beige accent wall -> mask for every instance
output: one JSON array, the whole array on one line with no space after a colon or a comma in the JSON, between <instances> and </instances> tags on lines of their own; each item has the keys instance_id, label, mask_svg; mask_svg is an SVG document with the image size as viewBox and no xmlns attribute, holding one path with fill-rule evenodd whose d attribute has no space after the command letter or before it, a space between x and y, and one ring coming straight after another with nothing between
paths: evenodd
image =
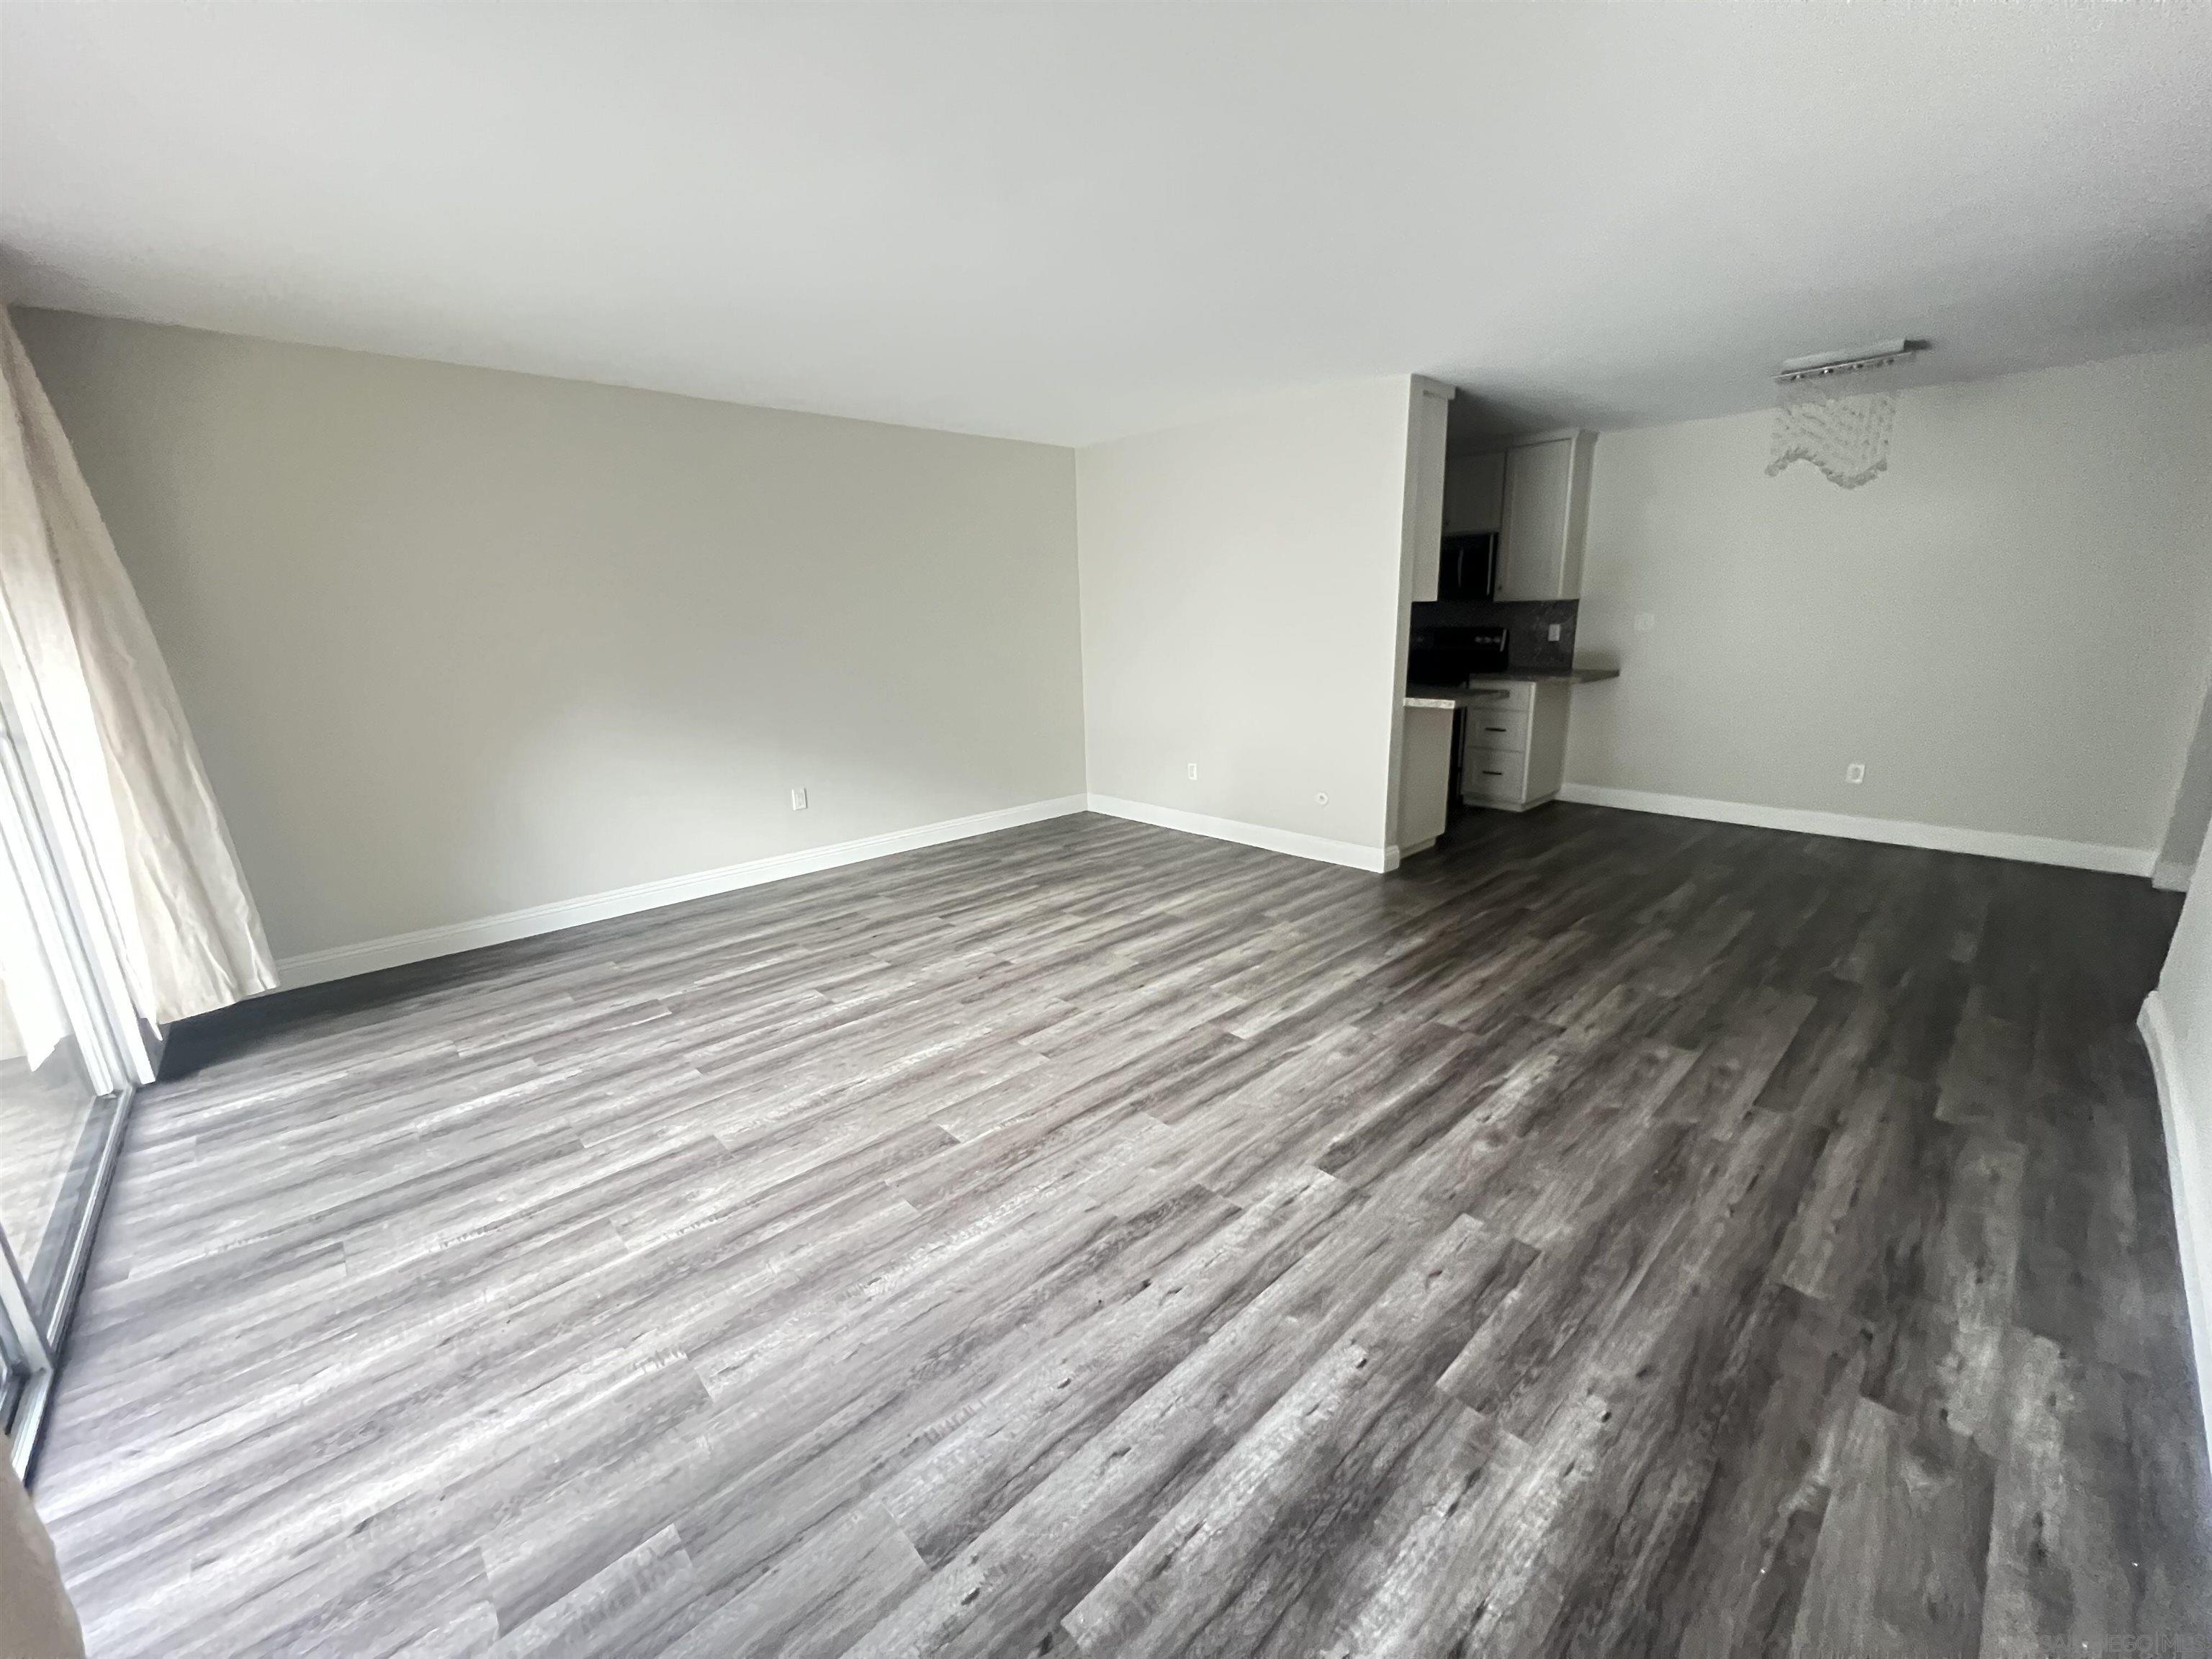
<instances>
[{"instance_id":1,"label":"beige accent wall","mask_svg":"<svg viewBox=\"0 0 2212 1659\"><path fill-rule=\"evenodd\" d=\"M1379 859L1388 835L1390 754L1402 681L1403 550L1411 379L1399 375L1286 392L1229 418L1085 448L1077 459L1089 788L1092 793L1261 833L1268 844L1328 856L1360 848Z\"/></svg>"},{"instance_id":2,"label":"beige accent wall","mask_svg":"<svg viewBox=\"0 0 2212 1659\"><path fill-rule=\"evenodd\" d=\"M2127 849L2148 860L2161 841L2203 697L2212 624L2212 349L2147 356L1913 392L1899 398L1889 471L1857 490L1840 490L1804 465L1766 477L1771 417L1764 413L1605 434L1595 458L1579 642L1583 659L1618 659L1622 678L1576 692L1568 763L1569 783L1884 818ZM1863 786L1844 781L1850 762L1867 766Z\"/></svg>"},{"instance_id":3,"label":"beige accent wall","mask_svg":"<svg viewBox=\"0 0 2212 1659\"><path fill-rule=\"evenodd\" d=\"M156 629L279 957L313 952L1054 798L1084 788L1072 451L63 313L20 311L15 318Z\"/></svg>"}]
</instances>

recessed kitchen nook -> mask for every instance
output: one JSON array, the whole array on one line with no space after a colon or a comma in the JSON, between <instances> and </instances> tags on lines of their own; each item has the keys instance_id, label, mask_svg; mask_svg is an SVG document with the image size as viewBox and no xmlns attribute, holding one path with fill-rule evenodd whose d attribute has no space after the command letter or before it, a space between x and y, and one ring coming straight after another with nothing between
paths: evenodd
<instances>
[{"instance_id":1,"label":"recessed kitchen nook","mask_svg":"<svg viewBox=\"0 0 2212 1659\"><path fill-rule=\"evenodd\" d=\"M1578 663L1575 647L1595 433L1574 428L1515 436L1458 435L1449 389L1425 385L1413 415L1409 580L1396 845L1402 858L1431 848L1461 809L1525 811L1554 799L1563 781L1567 734L1576 687L1619 678L1618 666Z\"/></svg>"}]
</instances>

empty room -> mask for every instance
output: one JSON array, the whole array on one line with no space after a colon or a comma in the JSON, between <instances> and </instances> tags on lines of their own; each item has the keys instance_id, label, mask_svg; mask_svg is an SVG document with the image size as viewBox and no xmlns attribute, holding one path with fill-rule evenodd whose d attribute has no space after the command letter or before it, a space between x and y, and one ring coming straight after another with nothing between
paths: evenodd
<instances>
[{"instance_id":1,"label":"empty room","mask_svg":"<svg viewBox=\"0 0 2212 1659\"><path fill-rule=\"evenodd\" d=\"M0 1659L591 1656L594 1659L1437 1659L1565 1654L1887 1659L2212 1652L2212 6L2044 3L726 3L0 1Z\"/></svg>"}]
</instances>

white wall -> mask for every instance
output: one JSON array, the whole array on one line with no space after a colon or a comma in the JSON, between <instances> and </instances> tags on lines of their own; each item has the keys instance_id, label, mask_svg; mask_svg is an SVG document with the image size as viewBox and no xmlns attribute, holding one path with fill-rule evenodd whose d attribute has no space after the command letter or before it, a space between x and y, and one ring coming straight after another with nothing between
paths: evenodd
<instances>
[{"instance_id":1,"label":"white wall","mask_svg":"<svg viewBox=\"0 0 2212 1659\"><path fill-rule=\"evenodd\" d=\"M2142 356L1915 392L1899 398L1889 471L1858 490L1840 490L1804 465L1766 477L1771 417L1759 414L1606 434L1595 460L1578 648L1583 660L1620 660L1622 678L1576 692L1567 771L1569 785L1840 813L2059 842L2040 850L2146 872L2161 840L2203 696L2212 618L2212 349ZM1852 761L1868 767L1863 787L1844 782ZM1652 632L1632 631L1638 612L1656 618Z\"/></svg>"},{"instance_id":2,"label":"white wall","mask_svg":"<svg viewBox=\"0 0 2212 1659\"><path fill-rule=\"evenodd\" d=\"M323 951L1082 792L1083 775L1073 454L1064 449L779 412L572 382L27 310L16 319L152 619L280 957ZM807 811L788 809L793 786L811 791Z\"/></svg>"},{"instance_id":3,"label":"white wall","mask_svg":"<svg viewBox=\"0 0 2212 1659\"><path fill-rule=\"evenodd\" d=\"M2197 855L2212 823L2212 690L2209 690L2201 708L2160 849L2154 878L2159 885L2172 890L2185 889L2191 883Z\"/></svg>"},{"instance_id":4,"label":"white wall","mask_svg":"<svg viewBox=\"0 0 2212 1659\"><path fill-rule=\"evenodd\" d=\"M1308 389L1275 398L1234 417L1083 449L1077 464L1089 791L1111 803L1151 808L1153 818L1378 868L1389 831L1390 750L1402 684L1403 556L1410 379L1401 376Z\"/></svg>"},{"instance_id":5,"label":"white wall","mask_svg":"<svg viewBox=\"0 0 2212 1659\"><path fill-rule=\"evenodd\" d=\"M2158 1074L2200 1395L2209 1434L2212 1434L2212 883L2197 883L2185 901L2157 988L2145 1006L2142 1024ZM2199 844L2196 863L2212 852L2212 840Z\"/></svg>"}]
</instances>

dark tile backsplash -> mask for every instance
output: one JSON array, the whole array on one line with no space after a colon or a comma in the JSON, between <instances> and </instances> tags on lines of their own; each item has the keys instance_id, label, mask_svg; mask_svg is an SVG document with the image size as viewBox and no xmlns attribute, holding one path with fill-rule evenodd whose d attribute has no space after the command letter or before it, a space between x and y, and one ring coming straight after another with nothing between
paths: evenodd
<instances>
[{"instance_id":1,"label":"dark tile backsplash","mask_svg":"<svg viewBox=\"0 0 2212 1659\"><path fill-rule=\"evenodd\" d=\"M1578 600L1484 602L1420 602L1412 605L1412 622L1414 628L1448 629L1504 623L1508 628L1509 666L1517 669L1565 668L1573 666ZM1559 624L1561 637L1556 643L1547 639L1549 626Z\"/></svg>"}]
</instances>

